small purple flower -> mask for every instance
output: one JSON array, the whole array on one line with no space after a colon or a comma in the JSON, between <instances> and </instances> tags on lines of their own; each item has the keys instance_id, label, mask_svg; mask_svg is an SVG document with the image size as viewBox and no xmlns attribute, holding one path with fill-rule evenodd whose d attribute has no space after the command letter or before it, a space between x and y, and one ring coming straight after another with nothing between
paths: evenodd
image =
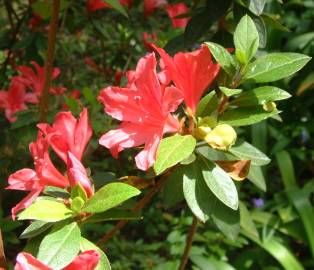
<instances>
[{"instance_id":1,"label":"small purple flower","mask_svg":"<svg viewBox=\"0 0 314 270\"><path fill-rule=\"evenodd\" d=\"M252 201L254 205L255 208L262 208L264 206L265 202L262 198L253 198Z\"/></svg>"}]
</instances>

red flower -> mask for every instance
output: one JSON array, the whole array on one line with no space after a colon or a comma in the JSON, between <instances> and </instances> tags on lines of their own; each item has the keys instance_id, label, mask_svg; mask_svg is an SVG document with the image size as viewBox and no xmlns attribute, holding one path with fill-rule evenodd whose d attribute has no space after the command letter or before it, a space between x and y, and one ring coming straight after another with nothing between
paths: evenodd
<instances>
[{"instance_id":1,"label":"red flower","mask_svg":"<svg viewBox=\"0 0 314 270\"><path fill-rule=\"evenodd\" d=\"M62 112L58 113L52 126L48 124L44 123L38 124L38 128L47 136L48 140L56 154L67 164L67 153L70 151L78 160L82 160L83 153L92 135L92 129L88 121L88 112L86 108L84 108L80 115L80 117L78 120L73 116L71 112Z\"/></svg>"},{"instance_id":2,"label":"red flower","mask_svg":"<svg viewBox=\"0 0 314 270\"><path fill-rule=\"evenodd\" d=\"M156 34L156 33L149 34L146 32L144 32L143 35L143 43L147 51L151 52L152 50L153 52L153 49L151 45L153 43L157 41L158 39L157 35Z\"/></svg>"},{"instance_id":3,"label":"red flower","mask_svg":"<svg viewBox=\"0 0 314 270\"><path fill-rule=\"evenodd\" d=\"M43 90L45 81L45 76L44 67L39 66L36 62L32 61L31 63L35 69L35 71L33 68L26 66L21 66L17 67L17 70L21 72L21 76L18 76L19 81L25 85L25 87L29 88L35 92L37 96L41 96L40 95ZM58 68L54 68L52 74L52 80L56 79L59 75L60 73L60 69ZM49 92L53 93L54 89L52 87Z\"/></svg>"},{"instance_id":4,"label":"red flower","mask_svg":"<svg viewBox=\"0 0 314 270\"><path fill-rule=\"evenodd\" d=\"M6 118L11 122L17 121L15 116L14 118L14 114L19 111L26 110L27 108L25 102L36 103L37 99L35 95L31 93L26 93L25 90L25 86L19 82L17 78L13 77L10 85L8 91L2 90L0 90L0 108L4 109L5 111Z\"/></svg>"},{"instance_id":5,"label":"red flower","mask_svg":"<svg viewBox=\"0 0 314 270\"><path fill-rule=\"evenodd\" d=\"M5 189L23 190L30 191L30 194L15 206L12 210L12 218L15 219L16 213L21 210L29 206L33 201L47 185L56 187L65 188L69 183L68 179L61 174L55 167L52 162L49 155L48 149L49 145L47 139L43 137L43 134L39 131L37 141L30 144L29 148L33 158L35 167L35 170L30 169L28 168L22 169L10 175L8 181L10 185Z\"/></svg>"},{"instance_id":6,"label":"red flower","mask_svg":"<svg viewBox=\"0 0 314 270\"><path fill-rule=\"evenodd\" d=\"M92 184L89 178L88 177L86 170L79 160L70 152L68 152L67 155L67 172L69 180L70 186L73 187L77 185L79 183L84 189L86 191L87 197L91 197L94 193L93 189L92 188Z\"/></svg>"},{"instance_id":7,"label":"red flower","mask_svg":"<svg viewBox=\"0 0 314 270\"><path fill-rule=\"evenodd\" d=\"M203 46L199 49L195 51L186 53L179 52L174 57L170 57L164 50L153 45L156 51L160 54L164 67L165 71L169 73L169 75L177 88L183 93L186 106L194 113L201 97L207 88L215 78L219 71L219 65L213 63L210 52L207 46Z\"/></svg>"},{"instance_id":8,"label":"red flower","mask_svg":"<svg viewBox=\"0 0 314 270\"><path fill-rule=\"evenodd\" d=\"M104 105L106 113L119 120L123 121L117 129L109 131L100 138L99 143L104 146L110 149L112 155L116 157L120 151L126 148L139 146L145 144L144 149L135 157L138 169L147 170L155 162L157 148L164 134L169 132L174 133L179 130L179 121L170 113L175 111L182 100L179 90L174 87L167 87L160 82L156 69L157 63L153 52L144 57L138 62L136 70L128 73L128 84L126 88L114 87L109 87L102 90L98 98Z\"/></svg>"},{"instance_id":9,"label":"red flower","mask_svg":"<svg viewBox=\"0 0 314 270\"><path fill-rule=\"evenodd\" d=\"M109 8L109 9L112 8L110 5L103 0L88 0L86 6L88 12L93 12L100 9ZM132 4L133 0L120 0L120 4L129 8L133 5Z\"/></svg>"},{"instance_id":10,"label":"red flower","mask_svg":"<svg viewBox=\"0 0 314 270\"><path fill-rule=\"evenodd\" d=\"M30 28L33 28L37 26L43 19L41 16L34 13L33 12L31 19L29 20L29 24L28 22Z\"/></svg>"},{"instance_id":11,"label":"red flower","mask_svg":"<svg viewBox=\"0 0 314 270\"><path fill-rule=\"evenodd\" d=\"M66 270L75 270L79 269L90 270L94 270L96 267L100 259L100 256L98 252L94 250L89 250L83 252L79 255L67 266L61 269ZM34 257L30 254L26 252L23 252L19 253L16 259L16 264L14 268L14 270L53 270L52 268L46 265Z\"/></svg>"},{"instance_id":12,"label":"red flower","mask_svg":"<svg viewBox=\"0 0 314 270\"><path fill-rule=\"evenodd\" d=\"M166 6L166 10L168 14L169 17L171 18L172 22L174 28L185 28L190 18L174 18L180 15L186 14L190 11L188 7L182 2L179 3Z\"/></svg>"},{"instance_id":13,"label":"red flower","mask_svg":"<svg viewBox=\"0 0 314 270\"><path fill-rule=\"evenodd\" d=\"M144 0L144 14L145 16L149 16L154 12L155 8L161 7L167 4L167 0Z\"/></svg>"}]
</instances>

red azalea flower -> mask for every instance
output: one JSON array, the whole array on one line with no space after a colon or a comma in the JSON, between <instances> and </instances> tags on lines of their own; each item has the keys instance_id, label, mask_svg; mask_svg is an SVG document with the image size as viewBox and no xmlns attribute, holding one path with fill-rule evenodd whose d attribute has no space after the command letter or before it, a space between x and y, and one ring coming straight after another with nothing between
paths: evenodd
<instances>
[{"instance_id":1,"label":"red azalea flower","mask_svg":"<svg viewBox=\"0 0 314 270\"><path fill-rule=\"evenodd\" d=\"M53 124L50 126L49 124L43 123L37 125L38 127L48 139L50 144L57 155L66 163L68 159L67 154L70 151L78 160L82 160L83 153L92 135L92 129L88 121L88 112L86 108L84 108L80 115L80 117L78 120L73 116L71 112L62 112L58 113Z\"/></svg>"},{"instance_id":2,"label":"red azalea flower","mask_svg":"<svg viewBox=\"0 0 314 270\"><path fill-rule=\"evenodd\" d=\"M32 93L26 93L25 88L25 86L19 82L19 80L15 77L13 77L10 84L8 91L2 90L0 90L0 108L4 109L5 111L6 118L11 122L15 122L17 118L13 116L15 113L19 111L26 110L27 108L25 102L36 103L37 101L37 97Z\"/></svg>"},{"instance_id":3,"label":"red azalea flower","mask_svg":"<svg viewBox=\"0 0 314 270\"><path fill-rule=\"evenodd\" d=\"M37 26L43 19L41 16L34 13L33 12L31 19L29 21L29 28L33 28Z\"/></svg>"},{"instance_id":4,"label":"red azalea flower","mask_svg":"<svg viewBox=\"0 0 314 270\"><path fill-rule=\"evenodd\" d=\"M61 269L64 270L75 270L79 269L90 270L94 270L97 266L98 263L100 259L100 256L98 252L94 250L89 250L83 252L79 255L67 266ZM14 270L53 270L52 268L46 265L34 257L30 254L26 252L23 252L19 253L16 259L16 264L14 268Z\"/></svg>"},{"instance_id":5,"label":"red azalea flower","mask_svg":"<svg viewBox=\"0 0 314 270\"><path fill-rule=\"evenodd\" d=\"M109 4L102 0L88 0L86 4L86 8L88 12L93 12L100 9L109 8L109 9L112 8ZM133 5L132 4L133 0L120 0L120 4L129 8Z\"/></svg>"},{"instance_id":6,"label":"red azalea flower","mask_svg":"<svg viewBox=\"0 0 314 270\"><path fill-rule=\"evenodd\" d=\"M62 188L65 188L69 183L68 179L61 174L55 167L52 162L49 155L48 149L49 145L47 139L43 137L43 134L39 131L37 140L29 145L29 148L33 158L35 167L35 170L30 169L28 168L22 169L10 175L8 181L10 185L5 189L23 190L30 191L29 195L26 197L13 208L12 209L12 218L15 219L16 213L21 210L28 207L47 185L50 186L54 186Z\"/></svg>"},{"instance_id":7,"label":"red azalea flower","mask_svg":"<svg viewBox=\"0 0 314 270\"><path fill-rule=\"evenodd\" d=\"M100 138L99 143L104 146L110 149L113 156L117 157L118 153L126 148L139 146L145 144L144 149L135 157L138 169L146 170L153 165L156 158L156 151L161 139L165 133L174 133L178 131L179 127L179 123L176 117L170 114L176 110L178 106L182 101L182 96L179 90L174 87L167 87L161 83L155 68L157 64L154 53L151 53L141 59L137 65L136 70L128 73L128 83L125 88L115 87L108 87L102 90L98 98L101 103L105 106L106 113L119 120L123 121L117 129L109 131Z\"/></svg>"},{"instance_id":8,"label":"red azalea flower","mask_svg":"<svg viewBox=\"0 0 314 270\"><path fill-rule=\"evenodd\" d=\"M164 50L153 45L155 49L160 55L163 62L164 68L177 88L182 91L182 92L186 106L190 109L192 113L195 113L198 103L204 92L218 74L220 68L218 64L214 64L212 60L211 54L207 46L204 45L199 49L195 51L186 53L179 52L174 57L170 57Z\"/></svg>"},{"instance_id":9,"label":"red azalea flower","mask_svg":"<svg viewBox=\"0 0 314 270\"><path fill-rule=\"evenodd\" d=\"M149 34L146 32L144 32L143 35L143 43L147 51L151 52L152 50L153 52L153 49L151 45L153 43L157 41L158 39L157 35L156 34L156 33Z\"/></svg>"},{"instance_id":10,"label":"red azalea flower","mask_svg":"<svg viewBox=\"0 0 314 270\"><path fill-rule=\"evenodd\" d=\"M145 16L149 16L154 12L155 8L161 7L167 5L167 0L144 0L144 14Z\"/></svg>"},{"instance_id":11,"label":"red azalea flower","mask_svg":"<svg viewBox=\"0 0 314 270\"><path fill-rule=\"evenodd\" d=\"M43 90L45 81L45 76L44 67L39 66L34 60L30 63L33 65L34 69L30 67L26 66L18 66L17 69L21 74L18 78L20 82L24 84L26 88L28 88L32 90L36 93L37 96L41 96L40 95ZM58 68L54 68L52 74L52 80L56 79L59 75L60 73L60 69ZM53 93L53 88L51 88L49 92Z\"/></svg>"},{"instance_id":12,"label":"red azalea flower","mask_svg":"<svg viewBox=\"0 0 314 270\"><path fill-rule=\"evenodd\" d=\"M186 14L190 11L188 7L182 2L179 3L166 6L166 10L168 14L169 17L171 18L172 22L174 28L185 28L190 18L174 18L180 15Z\"/></svg>"}]
</instances>

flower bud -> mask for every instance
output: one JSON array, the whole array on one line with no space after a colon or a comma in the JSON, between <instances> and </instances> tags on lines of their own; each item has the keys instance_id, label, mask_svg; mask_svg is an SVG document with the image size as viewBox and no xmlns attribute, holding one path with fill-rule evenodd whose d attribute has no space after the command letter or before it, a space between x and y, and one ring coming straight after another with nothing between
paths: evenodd
<instances>
[{"instance_id":1,"label":"flower bud","mask_svg":"<svg viewBox=\"0 0 314 270\"><path fill-rule=\"evenodd\" d=\"M217 126L209 133L208 133L204 139L212 148L220 150L227 150L235 143L237 136L237 135L234 129L229 125L225 124L221 124Z\"/></svg>"},{"instance_id":2,"label":"flower bud","mask_svg":"<svg viewBox=\"0 0 314 270\"><path fill-rule=\"evenodd\" d=\"M212 131L212 128L216 126L217 122L216 118L209 116L207 116L203 118L198 118L198 122L197 127L198 128L194 129L193 134L197 139L202 140Z\"/></svg>"},{"instance_id":3,"label":"flower bud","mask_svg":"<svg viewBox=\"0 0 314 270\"><path fill-rule=\"evenodd\" d=\"M263 109L267 112L271 112L275 110L276 108L276 103L274 102L267 102L263 104Z\"/></svg>"}]
</instances>

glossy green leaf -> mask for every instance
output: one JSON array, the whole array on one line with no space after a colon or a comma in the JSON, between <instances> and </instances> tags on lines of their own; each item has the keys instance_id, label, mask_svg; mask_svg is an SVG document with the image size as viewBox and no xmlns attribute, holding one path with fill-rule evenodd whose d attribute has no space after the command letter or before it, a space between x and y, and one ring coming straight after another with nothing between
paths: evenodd
<instances>
[{"instance_id":1,"label":"glossy green leaf","mask_svg":"<svg viewBox=\"0 0 314 270\"><path fill-rule=\"evenodd\" d=\"M238 140L229 150L231 153L243 160L251 160L251 164L253 165L262 166L267 164L271 161L266 155L256 148L250 144L242 140Z\"/></svg>"},{"instance_id":2,"label":"glossy green leaf","mask_svg":"<svg viewBox=\"0 0 314 270\"><path fill-rule=\"evenodd\" d=\"M42 221L38 220L33 222L24 230L20 236L20 238L29 238L34 237L40 234L50 228L53 224L53 223Z\"/></svg>"},{"instance_id":3,"label":"glossy green leaf","mask_svg":"<svg viewBox=\"0 0 314 270\"><path fill-rule=\"evenodd\" d=\"M259 58L248 66L244 75L244 80L252 79L258 83L262 83L276 81L289 76L295 73L304 67L308 63L311 58L305 55L296 53L273 53L265 55Z\"/></svg>"},{"instance_id":4,"label":"glossy green leaf","mask_svg":"<svg viewBox=\"0 0 314 270\"><path fill-rule=\"evenodd\" d=\"M183 188L183 176L186 169L186 167L185 166L177 168L174 172L171 173L171 174L167 179L162 190L162 196L163 206L167 209L171 208L184 199Z\"/></svg>"},{"instance_id":5,"label":"glossy green leaf","mask_svg":"<svg viewBox=\"0 0 314 270\"><path fill-rule=\"evenodd\" d=\"M237 211L239 202L238 199L238 195L237 190L233 181L228 174L219 167L212 162L206 159L202 158L198 160L202 173L204 179L206 183L209 188L217 198L227 206Z\"/></svg>"},{"instance_id":6,"label":"glossy green leaf","mask_svg":"<svg viewBox=\"0 0 314 270\"><path fill-rule=\"evenodd\" d=\"M111 209L104 212L95 214L88 218L85 222L88 222L93 223L105 221L122 220L134 220L141 219L141 215L139 213L135 213L128 210L118 209Z\"/></svg>"},{"instance_id":7,"label":"glossy green leaf","mask_svg":"<svg viewBox=\"0 0 314 270\"><path fill-rule=\"evenodd\" d=\"M223 93L224 94L228 97L232 97L231 96L240 94L243 91L240 89L235 89L231 88L233 89L229 88L220 86L219 88Z\"/></svg>"},{"instance_id":8,"label":"glossy green leaf","mask_svg":"<svg viewBox=\"0 0 314 270\"><path fill-rule=\"evenodd\" d=\"M81 233L79 228L76 222L71 223L66 225L62 224L55 226L53 230L48 234L44 237L40 245L37 257L38 259L49 266L54 269L61 269L70 263L76 256L79 253Z\"/></svg>"},{"instance_id":9,"label":"glossy green leaf","mask_svg":"<svg viewBox=\"0 0 314 270\"><path fill-rule=\"evenodd\" d=\"M77 197L81 198L83 201L83 202L87 201L87 195L83 187L79 184L77 184L71 191L71 199L73 199Z\"/></svg>"},{"instance_id":10,"label":"glossy green leaf","mask_svg":"<svg viewBox=\"0 0 314 270\"><path fill-rule=\"evenodd\" d=\"M98 247L88 240L82 237L80 243L80 250L83 252L89 250L96 250L100 255L100 260L95 270L111 270L111 267L108 259L105 253Z\"/></svg>"},{"instance_id":11,"label":"glossy green leaf","mask_svg":"<svg viewBox=\"0 0 314 270\"><path fill-rule=\"evenodd\" d=\"M250 0L249 3L249 10L254 13L254 14L258 16L262 14L263 12L264 7L266 2L266 0Z\"/></svg>"},{"instance_id":12,"label":"glossy green leaf","mask_svg":"<svg viewBox=\"0 0 314 270\"><path fill-rule=\"evenodd\" d=\"M221 115L219 119L219 123L230 124L228 125L235 126L243 126L255 124L268 118L276 115L280 113L277 109L273 109L275 110L269 112L264 110L261 105L257 107L243 107L230 110L226 111Z\"/></svg>"},{"instance_id":13,"label":"glossy green leaf","mask_svg":"<svg viewBox=\"0 0 314 270\"><path fill-rule=\"evenodd\" d=\"M70 217L73 215L73 211L66 207L63 203L51 200L43 200L45 199L36 201L17 216L19 220L24 220L31 219L44 221L49 222L54 222L62 220Z\"/></svg>"},{"instance_id":14,"label":"glossy green leaf","mask_svg":"<svg viewBox=\"0 0 314 270\"><path fill-rule=\"evenodd\" d=\"M197 107L196 114L197 117L201 117L208 116L213 112L215 111L218 105L218 99L216 95L215 91L211 91L211 92L202 98L199 103Z\"/></svg>"},{"instance_id":15,"label":"glossy green leaf","mask_svg":"<svg viewBox=\"0 0 314 270\"><path fill-rule=\"evenodd\" d=\"M249 173L247 177L252 183L263 191L266 192L266 183L265 178L263 174L263 172L260 166L252 165L251 164Z\"/></svg>"},{"instance_id":16,"label":"glossy green leaf","mask_svg":"<svg viewBox=\"0 0 314 270\"><path fill-rule=\"evenodd\" d=\"M237 65L233 57L225 48L218 44L211 42L205 42L205 43L208 47L210 49L211 53L215 59L220 65L221 67L228 75L233 77L235 74Z\"/></svg>"},{"instance_id":17,"label":"glossy green leaf","mask_svg":"<svg viewBox=\"0 0 314 270\"><path fill-rule=\"evenodd\" d=\"M277 162L282 175L283 182L285 186L286 189L289 190L291 188L297 187L297 183L295 178L295 174L293 164L290 156L288 152L284 151L282 151L276 154L276 156Z\"/></svg>"},{"instance_id":18,"label":"glossy green leaf","mask_svg":"<svg viewBox=\"0 0 314 270\"><path fill-rule=\"evenodd\" d=\"M209 258L199 255L195 254L191 254L190 258L193 263L199 268L196 269L205 270L236 270L235 268L228 263L224 261L215 259L214 257Z\"/></svg>"},{"instance_id":19,"label":"glossy green leaf","mask_svg":"<svg viewBox=\"0 0 314 270\"><path fill-rule=\"evenodd\" d=\"M196 195L196 190L199 182L202 181L202 176L201 171L196 162L193 163L187 166L186 170L183 177L183 191L185 199L190 209L195 216L201 221L205 223L208 219L208 215L204 213L204 211L200 208Z\"/></svg>"},{"instance_id":20,"label":"glossy green leaf","mask_svg":"<svg viewBox=\"0 0 314 270\"><path fill-rule=\"evenodd\" d=\"M173 135L175 136L168 137L163 139L160 144L157 151L157 158L154 167L155 173L158 175L165 171L167 169L173 166L190 156L194 150L196 145L196 141L194 137L190 135L180 136L182 135Z\"/></svg>"},{"instance_id":21,"label":"glossy green leaf","mask_svg":"<svg viewBox=\"0 0 314 270\"><path fill-rule=\"evenodd\" d=\"M241 19L239 23L236 28L234 35L235 53L236 56L239 61L243 64L247 64L252 58L256 54L259 44L259 35L257 31L256 27L252 19L247 15L246 15L241 18Z\"/></svg>"},{"instance_id":22,"label":"glossy green leaf","mask_svg":"<svg viewBox=\"0 0 314 270\"><path fill-rule=\"evenodd\" d=\"M121 5L119 0L103 0L107 3L114 9L116 10L125 16L128 17L127 13L123 6Z\"/></svg>"},{"instance_id":23,"label":"glossy green leaf","mask_svg":"<svg viewBox=\"0 0 314 270\"><path fill-rule=\"evenodd\" d=\"M111 183L104 186L93 195L90 200L88 200L86 204L82 210L89 213L96 213L103 212L116 206L131 198L140 194L140 191L136 188L132 186L122 183Z\"/></svg>"},{"instance_id":24,"label":"glossy green leaf","mask_svg":"<svg viewBox=\"0 0 314 270\"><path fill-rule=\"evenodd\" d=\"M231 106L237 106L244 107L251 106L262 105L265 103L279 100L283 100L291 97L291 95L287 92L279 88L272 86L262 86L242 93L235 99L231 102L230 103Z\"/></svg>"}]
</instances>

